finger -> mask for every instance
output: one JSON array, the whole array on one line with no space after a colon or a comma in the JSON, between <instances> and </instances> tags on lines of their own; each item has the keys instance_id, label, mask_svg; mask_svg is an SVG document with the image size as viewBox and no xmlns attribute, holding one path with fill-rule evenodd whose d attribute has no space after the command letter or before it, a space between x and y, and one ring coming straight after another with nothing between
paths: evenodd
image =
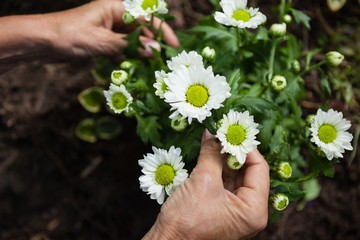
<instances>
[{"instance_id":1,"label":"finger","mask_svg":"<svg viewBox=\"0 0 360 240\"><path fill-rule=\"evenodd\" d=\"M171 27L165 22L163 22L159 19L154 17L153 26L158 29L161 27L162 35L163 33L164 40L167 44L175 48L178 48L179 46L179 41L175 33Z\"/></svg>"},{"instance_id":2,"label":"finger","mask_svg":"<svg viewBox=\"0 0 360 240\"><path fill-rule=\"evenodd\" d=\"M244 166L243 179L243 187L249 188L254 190L264 196L268 196L269 192L270 179L269 174L269 167L266 161L256 148L255 150L247 154L247 159Z\"/></svg>"},{"instance_id":3,"label":"finger","mask_svg":"<svg viewBox=\"0 0 360 240\"><path fill-rule=\"evenodd\" d=\"M157 51L160 51L161 49L160 44L156 41L151 38L146 37L144 36L140 36L140 40L143 46L144 47L139 49L140 54L144 57L152 57L153 55L153 49Z\"/></svg>"},{"instance_id":4,"label":"finger","mask_svg":"<svg viewBox=\"0 0 360 240\"><path fill-rule=\"evenodd\" d=\"M215 178L222 182L222 173L223 167L224 157L225 156L220 153L221 148L220 144L216 142L215 136L211 135L208 131L209 130L205 130L203 136L202 140L200 153L198 158L198 162L196 167L198 171L202 171L204 172L211 173Z\"/></svg>"}]
</instances>

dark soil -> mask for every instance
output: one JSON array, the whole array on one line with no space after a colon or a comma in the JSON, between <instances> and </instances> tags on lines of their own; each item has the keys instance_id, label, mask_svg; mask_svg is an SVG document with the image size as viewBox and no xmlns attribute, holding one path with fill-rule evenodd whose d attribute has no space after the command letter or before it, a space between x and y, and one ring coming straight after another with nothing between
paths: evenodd
<instances>
[{"instance_id":1,"label":"dark soil","mask_svg":"<svg viewBox=\"0 0 360 240\"><path fill-rule=\"evenodd\" d=\"M135 123L127 118L121 119L125 131L117 138L111 141L100 141L95 144L86 143L76 138L73 133L75 125L81 120L89 115L80 105L77 100L77 94L85 88L93 85L95 81L90 73L93 64L92 60L77 60L69 63L44 65L36 62L20 66L0 76L0 240L80 239L93 240L108 239L140 239L152 225L161 207L139 189L138 178L141 172L136 161L150 149L135 135ZM360 219L360 163L358 159L348 168L344 161L337 165L334 179L321 179L322 190L319 198L307 204L303 211L297 211L295 203L287 208L277 224L269 223L268 227L255 239L302 239L360 239L359 223ZM38 13L61 10L79 5L87 1L60 1L40 0L34 1L2 0L0 4L0 15ZM211 6L206 0L196 1L170 1L170 6L177 19L171 23L174 28L182 28L193 25L202 14L211 10ZM301 4L313 18L317 16L310 1L306 1ZM333 19L340 18L340 12L328 19L332 30L336 30ZM354 13L352 7L346 7L345 13ZM322 29L323 23L317 25L315 20L315 28ZM355 15L350 15L347 19L353 21ZM325 19L329 13L324 9Z\"/></svg>"}]
</instances>

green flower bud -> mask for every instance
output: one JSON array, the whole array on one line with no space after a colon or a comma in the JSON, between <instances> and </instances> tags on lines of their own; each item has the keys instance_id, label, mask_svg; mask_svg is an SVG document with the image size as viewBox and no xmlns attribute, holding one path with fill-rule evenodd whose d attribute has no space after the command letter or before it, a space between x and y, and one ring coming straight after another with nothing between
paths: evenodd
<instances>
[{"instance_id":1,"label":"green flower bud","mask_svg":"<svg viewBox=\"0 0 360 240\"><path fill-rule=\"evenodd\" d=\"M120 68L124 70L128 70L134 65L129 61L124 61L120 64Z\"/></svg>"},{"instance_id":2,"label":"green flower bud","mask_svg":"<svg viewBox=\"0 0 360 240\"><path fill-rule=\"evenodd\" d=\"M271 199L271 203L274 209L278 211L282 211L287 207L289 203L289 199L285 194L281 193L277 193L273 195L272 195Z\"/></svg>"},{"instance_id":3,"label":"green flower bud","mask_svg":"<svg viewBox=\"0 0 360 240\"><path fill-rule=\"evenodd\" d=\"M285 35L286 33L286 24L284 23L275 23L277 24L272 24L269 31L270 35L274 37L281 37Z\"/></svg>"},{"instance_id":4,"label":"green flower bud","mask_svg":"<svg viewBox=\"0 0 360 240\"><path fill-rule=\"evenodd\" d=\"M201 51L201 54L204 58L208 60L212 60L216 57L216 53L214 49L207 46Z\"/></svg>"},{"instance_id":5,"label":"green flower bud","mask_svg":"<svg viewBox=\"0 0 360 240\"><path fill-rule=\"evenodd\" d=\"M289 162L280 162L277 166L276 171L278 175L279 175L281 179L285 180L290 178L292 175L292 168Z\"/></svg>"},{"instance_id":6,"label":"green flower bud","mask_svg":"<svg viewBox=\"0 0 360 240\"><path fill-rule=\"evenodd\" d=\"M287 85L287 81L285 77L281 75L275 75L271 80L271 86L272 86L274 90L279 91L283 90Z\"/></svg>"},{"instance_id":7,"label":"green flower bud","mask_svg":"<svg viewBox=\"0 0 360 240\"><path fill-rule=\"evenodd\" d=\"M293 60L291 63L291 70L295 73L299 73L301 69L300 62L297 60Z\"/></svg>"},{"instance_id":8,"label":"green flower bud","mask_svg":"<svg viewBox=\"0 0 360 240\"><path fill-rule=\"evenodd\" d=\"M286 14L282 17L282 21L287 24L290 24L292 22L292 18L291 15L287 14Z\"/></svg>"},{"instance_id":9,"label":"green flower bud","mask_svg":"<svg viewBox=\"0 0 360 240\"><path fill-rule=\"evenodd\" d=\"M135 19L136 18L127 11L122 15L122 19L124 23L129 25L133 23L134 23Z\"/></svg>"},{"instance_id":10,"label":"green flower bud","mask_svg":"<svg viewBox=\"0 0 360 240\"><path fill-rule=\"evenodd\" d=\"M344 59L344 57L343 55L336 51L331 51L329 52L325 55L327 64L330 66L335 67L341 64Z\"/></svg>"},{"instance_id":11,"label":"green flower bud","mask_svg":"<svg viewBox=\"0 0 360 240\"><path fill-rule=\"evenodd\" d=\"M180 132L184 130L185 130L188 125L188 121L187 123L186 119L182 119L181 116L179 116L176 118L171 120L171 127L176 131Z\"/></svg>"},{"instance_id":12,"label":"green flower bud","mask_svg":"<svg viewBox=\"0 0 360 240\"><path fill-rule=\"evenodd\" d=\"M228 155L226 162L228 167L233 170L238 170L244 165L240 163L235 156L231 155Z\"/></svg>"},{"instance_id":13,"label":"green flower bud","mask_svg":"<svg viewBox=\"0 0 360 240\"><path fill-rule=\"evenodd\" d=\"M312 126L311 125L313 122L315 118L315 115L313 114L309 114L306 118L305 120L308 126Z\"/></svg>"},{"instance_id":14,"label":"green flower bud","mask_svg":"<svg viewBox=\"0 0 360 240\"><path fill-rule=\"evenodd\" d=\"M127 72L123 70L114 70L113 72L112 70L111 77L112 84L113 82L114 84L119 86L120 85L127 81L128 77L129 77Z\"/></svg>"}]
</instances>

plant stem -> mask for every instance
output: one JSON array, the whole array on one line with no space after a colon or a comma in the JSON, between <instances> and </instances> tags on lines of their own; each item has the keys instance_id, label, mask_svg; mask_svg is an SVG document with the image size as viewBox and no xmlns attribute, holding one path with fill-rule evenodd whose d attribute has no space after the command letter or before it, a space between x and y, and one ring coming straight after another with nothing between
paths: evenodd
<instances>
[{"instance_id":1,"label":"plant stem","mask_svg":"<svg viewBox=\"0 0 360 240\"><path fill-rule=\"evenodd\" d=\"M275 54L278 43L278 39L275 39L272 43L270 54L269 61L268 76L268 80L271 81L273 74L274 68L274 64Z\"/></svg>"}]
</instances>

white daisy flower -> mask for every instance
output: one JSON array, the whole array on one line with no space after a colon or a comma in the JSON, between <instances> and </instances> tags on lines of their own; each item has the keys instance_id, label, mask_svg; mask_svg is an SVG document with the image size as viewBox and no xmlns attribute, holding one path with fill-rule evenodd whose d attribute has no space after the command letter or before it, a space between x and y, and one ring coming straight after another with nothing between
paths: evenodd
<instances>
[{"instance_id":1,"label":"white daisy flower","mask_svg":"<svg viewBox=\"0 0 360 240\"><path fill-rule=\"evenodd\" d=\"M229 26L234 26L240 28L251 28L256 29L258 26L266 21L266 16L260 12L259 12L258 8L247 8L247 0L221 0L220 4L222 8L223 12L215 12L214 18L218 22L224 25Z\"/></svg>"},{"instance_id":2,"label":"white daisy flower","mask_svg":"<svg viewBox=\"0 0 360 240\"><path fill-rule=\"evenodd\" d=\"M111 80L113 84L118 85L118 86L123 84L128 80L129 76L127 72L123 70L116 70L112 71L111 76Z\"/></svg>"},{"instance_id":3,"label":"white daisy flower","mask_svg":"<svg viewBox=\"0 0 360 240\"><path fill-rule=\"evenodd\" d=\"M140 184L140 188L145 192L149 194L151 199L156 199L159 204L163 204L166 195L171 195L171 194L188 176L187 170L183 169L185 164L182 162L181 149L173 146L168 151L161 149L157 149L156 147L152 147L154 154L149 153L137 162L142 167L142 171L143 175L139 177Z\"/></svg>"},{"instance_id":4,"label":"white daisy flower","mask_svg":"<svg viewBox=\"0 0 360 240\"><path fill-rule=\"evenodd\" d=\"M167 79L167 73L165 71L161 70L162 71L155 71L155 75L156 81L153 85L154 88L156 89L155 94L156 95L160 97L162 99L164 99L164 94L167 90L168 88L164 80L166 77Z\"/></svg>"},{"instance_id":5,"label":"white daisy flower","mask_svg":"<svg viewBox=\"0 0 360 240\"><path fill-rule=\"evenodd\" d=\"M325 154L328 159L331 160L335 157L343 157L342 153L346 150L353 150L351 143L353 136L347 131L351 126L351 122L343 118L343 114L332 109L330 109L326 112L319 109L312 122L310 129L312 137L310 140L316 144Z\"/></svg>"},{"instance_id":6,"label":"white daisy flower","mask_svg":"<svg viewBox=\"0 0 360 240\"><path fill-rule=\"evenodd\" d=\"M167 66L168 66L170 70L174 70L180 67L180 66L184 66L188 67L193 66L199 66L203 67L204 66L203 61L203 59L201 55L194 51L190 51L188 54L186 51L183 51L175 57L172 57L171 60L167 60Z\"/></svg>"},{"instance_id":7,"label":"white daisy flower","mask_svg":"<svg viewBox=\"0 0 360 240\"><path fill-rule=\"evenodd\" d=\"M167 5L165 1L163 0L124 0L123 3L125 7L125 8L130 14L136 18L143 16L148 22L154 13L165 14L168 12Z\"/></svg>"},{"instance_id":8,"label":"white daisy flower","mask_svg":"<svg viewBox=\"0 0 360 240\"><path fill-rule=\"evenodd\" d=\"M121 113L124 111L128 112L129 111L129 107L133 100L133 99L130 94L126 89L124 85L122 85L118 86L114 84L110 84L109 90L108 91L104 91L104 95L106 99L108 106L116 113Z\"/></svg>"},{"instance_id":9,"label":"white daisy flower","mask_svg":"<svg viewBox=\"0 0 360 240\"><path fill-rule=\"evenodd\" d=\"M252 151L260 142L256 141L256 134L260 133L257 128L258 124L254 122L254 118L250 115L248 111L242 112L238 112L231 109L226 115L224 114L219 128L217 131L216 136L220 141L223 147L220 153L227 153L235 156L241 165L245 162L246 158L246 154Z\"/></svg>"},{"instance_id":10,"label":"white daisy flower","mask_svg":"<svg viewBox=\"0 0 360 240\"><path fill-rule=\"evenodd\" d=\"M226 81L225 77L217 75L215 77L211 67L205 68L196 66L184 67L186 66L181 66L168 74L168 78L164 80L168 87L168 91L164 93L165 101L171 105L171 111L176 110L170 115L170 119L174 119L181 115L183 119L188 118L189 125L194 117L196 119L201 123L205 118L211 116L211 109L217 109L223 106L222 104L226 98L230 97L230 87Z\"/></svg>"}]
</instances>

